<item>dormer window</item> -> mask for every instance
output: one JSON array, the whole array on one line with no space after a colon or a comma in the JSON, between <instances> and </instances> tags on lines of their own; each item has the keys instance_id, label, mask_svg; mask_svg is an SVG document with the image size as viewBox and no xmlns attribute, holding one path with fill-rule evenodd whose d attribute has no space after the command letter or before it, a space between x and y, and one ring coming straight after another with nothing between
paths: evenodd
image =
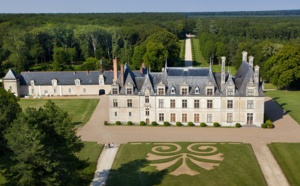
<instances>
[{"instance_id":1,"label":"dormer window","mask_svg":"<svg viewBox=\"0 0 300 186\"><path fill-rule=\"evenodd\" d=\"M197 88L196 86L195 90L195 94L199 94L200 91L198 86Z\"/></svg>"},{"instance_id":2,"label":"dormer window","mask_svg":"<svg viewBox=\"0 0 300 186\"><path fill-rule=\"evenodd\" d=\"M126 94L128 95L132 95L133 93L133 85L129 82L126 86Z\"/></svg>"},{"instance_id":3,"label":"dormer window","mask_svg":"<svg viewBox=\"0 0 300 186\"><path fill-rule=\"evenodd\" d=\"M57 86L57 81L58 80L54 79L52 81L52 86Z\"/></svg>"},{"instance_id":4,"label":"dormer window","mask_svg":"<svg viewBox=\"0 0 300 186\"><path fill-rule=\"evenodd\" d=\"M234 96L234 89L233 88L229 88L228 90L227 88L227 96Z\"/></svg>"},{"instance_id":5,"label":"dormer window","mask_svg":"<svg viewBox=\"0 0 300 186\"><path fill-rule=\"evenodd\" d=\"M100 75L99 76L99 85L104 85L104 78L102 74Z\"/></svg>"},{"instance_id":6,"label":"dormer window","mask_svg":"<svg viewBox=\"0 0 300 186\"><path fill-rule=\"evenodd\" d=\"M182 88L182 95L187 95L188 93L188 89L186 88Z\"/></svg>"},{"instance_id":7,"label":"dormer window","mask_svg":"<svg viewBox=\"0 0 300 186\"><path fill-rule=\"evenodd\" d=\"M165 95L165 86L161 81L157 86L157 94L160 95L160 96Z\"/></svg>"},{"instance_id":8,"label":"dormer window","mask_svg":"<svg viewBox=\"0 0 300 186\"><path fill-rule=\"evenodd\" d=\"M35 84L34 80L31 80L30 83L31 86L35 86Z\"/></svg>"},{"instance_id":9,"label":"dormer window","mask_svg":"<svg viewBox=\"0 0 300 186\"><path fill-rule=\"evenodd\" d=\"M206 93L208 95L213 95L213 89L211 88L207 88Z\"/></svg>"},{"instance_id":10,"label":"dormer window","mask_svg":"<svg viewBox=\"0 0 300 186\"><path fill-rule=\"evenodd\" d=\"M247 96L254 96L254 89L247 89Z\"/></svg>"},{"instance_id":11,"label":"dormer window","mask_svg":"<svg viewBox=\"0 0 300 186\"><path fill-rule=\"evenodd\" d=\"M112 86L111 84L111 94L115 94L113 95L119 94L119 86L120 85L116 84L116 82L113 82Z\"/></svg>"},{"instance_id":12,"label":"dormer window","mask_svg":"<svg viewBox=\"0 0 300 186\"><path fill-rule=\"evenodd\" d=\"M188 95L189 91L189 87L187 83L185 82L184 82L181 87L181 95Z\"/></svg>"},{"instance_id":13,"label":"dormer window","mask_svg":"<svg viewBox=\"0 0 300 186\"><path fill-rule=\"evenodd\" d=\"M76 79L75 81L75 85L78 86L80 85L80 79Z\"/></svg>"},{"instance_id":14,"label":"dormer window","mask_svg":"<svg viewBox=\"0 0 300 186\"><path fill-rule=\"evenodd\" d=\"M174 95L175 95L175 87L172 87L171 90L171 94Z\"/></svg>"},{"instance_id":15,"label":"dormer window","mask_svg":"<svg viewBox=\"0 0 300 186\"><path fill-rule=\"evenodd\" d=\"M126 94L129 95L133 94L132 93L132 88L127 88L126 90Z\"/></svg>"}]
</instances>

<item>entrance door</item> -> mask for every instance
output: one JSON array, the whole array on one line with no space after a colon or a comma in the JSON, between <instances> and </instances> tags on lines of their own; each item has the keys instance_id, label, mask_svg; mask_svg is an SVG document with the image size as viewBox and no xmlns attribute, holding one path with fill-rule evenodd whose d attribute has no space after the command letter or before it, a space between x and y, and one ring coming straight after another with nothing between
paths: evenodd
<instances>
[{"instance_id":1,"label":"entrance door","mask_svg":"<svg viewBox=\"0 0 300 186\"><path fill-rule=\"evenodd\" d=\"M253 123L253 113L247 113L247 125L252 125Z\"/></svg>"},{"instance_id":2,"label":"entrance door","mask_svg":"<svg viewBox=\"0 0 300 186\"><path fill-rule=\"evenodd\" d=\"M105 90L104 89L100 89L99 91L99 95L104 95L105 94Z\"/></svg>"},{"instance_id":3,"label":"entrance door","mask_svg":"<svg viewBox=\"0 0 300 186\"><path fill-rule=\"evenodd\" d=\"M146 120L146 124L150 124L150 121L148 117Z\"/></svg>"}]
</instances>

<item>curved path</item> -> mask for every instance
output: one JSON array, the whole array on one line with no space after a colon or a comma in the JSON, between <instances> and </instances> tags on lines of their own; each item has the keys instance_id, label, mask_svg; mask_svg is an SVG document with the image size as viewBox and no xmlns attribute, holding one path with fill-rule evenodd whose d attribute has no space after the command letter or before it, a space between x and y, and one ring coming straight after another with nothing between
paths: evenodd
<instances>
[{"instance_id":1,"label":"curved path","mask_svg":"<svg viewBox=\"0 0 300 186\"><path fill-rule=\"evenodd\" d=\"M157 127L135 126L104 126L104 121L108 119L108 96L101 96L100 101L88 123L78 131L78 135L80 135L82 140L87 141L96 141L100 143L104 143L113 142L118 144L137 141L142 142L178 142L182 141L199 142L242 142L251 144L266 179L269 185L279 185L281 186L288 185L286 179L273 156L266 145L272 142L300 142L300 127L289 115L284 113L284 112L277 103L269 98L266 98L265 105L265 112L273 122L274 120L275 128L271 130L256 128L212 128L190 127Z\"/></svg>"}]
</instances>

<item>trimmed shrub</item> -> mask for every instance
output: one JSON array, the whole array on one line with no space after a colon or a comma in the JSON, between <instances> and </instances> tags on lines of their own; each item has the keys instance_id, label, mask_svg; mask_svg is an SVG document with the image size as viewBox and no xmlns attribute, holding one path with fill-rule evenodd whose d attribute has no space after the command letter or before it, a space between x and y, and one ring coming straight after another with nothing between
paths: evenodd
<instances>
[{"instance_id":1,"label":"trimmed shrub","mask_svg":"<svg viewBox=\"0 0 300 186\"><path fill-rule=\"evenodd\" d=\"M213 125L215 127L220 127L221 126L218 122L214 122Z\"/></svg>"},{"instance_id":2,"label":"trimmed shrub","mask_svg":"<svg viewBox=\"0 0 300 186\"><path fill-rule=\"evenodd\" d=\"M240 123L236 123L235 127L236 126L238 128L242 127Z\"/></svg>"},{"instance_id":3,"label":"trimmed shrub","mask_svg":"<svg viewBox=\"0 0 300 186\"><path fill-rule=\"evenodd\" d=\"M181 126L182 124L182 123L178 121L177 123L176 121L176 126Z\"/></svg>"},{"instance_id":4,"label":"trimmed shrub","mask_svg":"<svg viewBox=\"0 0 300 186\"><path fill-rule=\"evenodd\" d=\"M164 126L169 126L171 124L167 121L165 121L164 124Z\"/></svg>"},{"instance_id":5,"label":"trimmed shrub","mask_svg":"<svg viewBox=\"0 0 300 186\"><path fill-rule=\"evenodd\" d=\"M262 123L264 124L261 124L261 128L267 128L267 124L266 123Z\"/></svg>"},{"instance_id":6,"label":"trimmed shrub","mask_svg":"<svg viewBox=\"0 0 300 186\"><path fill-rule=\"evenodd\" d=\"M132 125L134 124L130 121L128 121L127 123L128 125Z\"/></svg>"},{"instance_id":7,"label":"trimmed shrub","mask_svg":"<svg viewBox=\"0 0 300 186\"><path fill-rule=\"evenodd\" d=\"M201 122L200 125L202 127L206 127L208 125L204 122Z\"/></svg>"},{"instance_id":8,"label":"trimmed shrub","mask_svg":"<svg viewBox=\"0 0 300 186\"><path fill-rule=\"evenodd\" d=\"M109 125L108 121L104 121L104 125Z\"/></svg>"},{"instance_id":9,"label":"trimmed shrub","mask_svg":"<svg viewBox=\"0 0 300 186\"><path fill-rule=\"evenodd\" d=\"M267 120L265 121L267 122L265 122L267 126L267 128L274 128L273 122L269 119Z\"/></svg>"},{"instance_id":10,"label":"trimmed shrub","mask_svg":"<svg viewBox=\"0 0 300 186\"><path fill-rule=\"evenodd\" d=\"M116 124L117 125L121 125L122 123L120 121L116 121L115 125Z\"/></svg>"},{"instance_id":11,"label":"trimmed shrub","mask_svg":"<svg viewBox=\"0 0 300 186\"><path fill-rule=\"evenodd\" d=\"M147 125L146 124L145 121L140 121L140 125L143 126Z\"/></svg>"},{"instance_id":12,"label":"trimmed shrub","mask_svg":"<svg viewBox=\"0 0 300 186\"><path fill-rule=\"evenodd\" d=\"M153 126L157 126L158 125L156 121L152 121L151 125Z\"/></svg>"},{"instance_id":13,"label":"trimmed shrub","mask_svg":"<svg viewBox=\"0 0 300 186\"><path fill-rule=\"evenodd\" d=\"M192 122L188 122L188 126L194 126L194 123Z\"/></svg>"}]
</instances>

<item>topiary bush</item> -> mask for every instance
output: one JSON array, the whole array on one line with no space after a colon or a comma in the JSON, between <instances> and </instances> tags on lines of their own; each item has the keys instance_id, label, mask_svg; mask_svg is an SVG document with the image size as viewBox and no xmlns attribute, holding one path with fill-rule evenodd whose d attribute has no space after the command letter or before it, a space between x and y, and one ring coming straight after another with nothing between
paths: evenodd
<instances>
[{"instance_id":1,"label":"topiary bush","mask_svg":"<svg viewBox=\"0 0 300 186\"><path fill-rule=\"evenodd\" d=\"M206 127L208 125L204 122L201 122L200 125L202 127Z\"/></svg>"},{"instance_id":2,"label":"topiary bush","mask_svg":"<svg viewBox=\"0 0 300 186\"><path fill-rule=\"evenodd\" d=\"M121 125L122 123L120 121L116 121L116 125Z\"/></svg>"},{"instance_id":3,"label":"topiary bush","mask_svg":"<svg viewBox=\"0 0 300 186\"><path fill-rule=\"evenodd\" d=\"M145 121L140 121L140 125L143 126L147 125L146 124Z\"/></svg>"},{"instance_id":4,"label":"topiary bush","mask_svg":"<svg viewBox=\"0 0 300 186\"><path fill-rule=\"evenodd\" d=\"M267 128L267 124L266 123L262 123L264 124L261 124L261 128Z\"/></svg>"},{"instance_id":5,"label":"topiary bush","mask_svg":"<svg viewBox=\"0 0 300 186\"><path fill-rule=\"evenodd\" d=\"M158 125L156 121L152 121L151 125L153 126L157 126Z\"/></svg>"},{"instance_id":6,"label":"topiary bush","mask_svg":"<svg viewBox=\"0 0 300 186\"><path fill-rule=\"evenodd\" d=\"M130 121L128 121L127 123L128 125L132 125L134 124Z\"/></svg>"},{"instance_id":7,"label":"topiary bush","mask_svg":"<svg viewBox=\"0 0 300 186\"><path fill-rule=\"evenodd\" d=\"M243 126L239 123L235 123L237 124L235 125L238 129L239 128Z\"/></svg>"},{"instance_id":8,"label":"topiary bush","mask_svg":"<svg viewBox=\"0 0 300 186\"><path fill-rule=\"evenodd\" d=\"M214 122L213 125L215 127L220 127L221 126L218 122Z\"/></svg>"},{"instance_id":9,"label":"topiary bush","mask_svg":"<svg viewBox=\"0 0 300 186\"><path fill-rule=\"evenodd\" d=\"M169 126L171 124L167 121L165 121L164 124L164 126Z\"/></svg>"},{"instance_id":10,"label":"topiary bush","mask_svg":"<svg viewBox=\"0 0 300 186\"><path fill-rule=\"evenodd\" d=\"M192 122L188 122L188 126L194 126L194 123Z\"/></svg>"},{"instance_id":11,"label":"topiary bush","mask_svg":"<svg viewBox=\"0 0 300 186\"><path fill-rule=\"evenodd\" d=\"M104 125L109 125L108 121L104 121Z\"/></svg>"},{"instance_id":12,"label":"topiary bush","mask_svg":"<svg viewBox=\"0 0 300 186\"><path fill-rule=\"evenodd\" d=\"M181 126L182 124L182 123L178 121L177 123L176 121L176 126Z\"/></svg>"}]
</instances>

